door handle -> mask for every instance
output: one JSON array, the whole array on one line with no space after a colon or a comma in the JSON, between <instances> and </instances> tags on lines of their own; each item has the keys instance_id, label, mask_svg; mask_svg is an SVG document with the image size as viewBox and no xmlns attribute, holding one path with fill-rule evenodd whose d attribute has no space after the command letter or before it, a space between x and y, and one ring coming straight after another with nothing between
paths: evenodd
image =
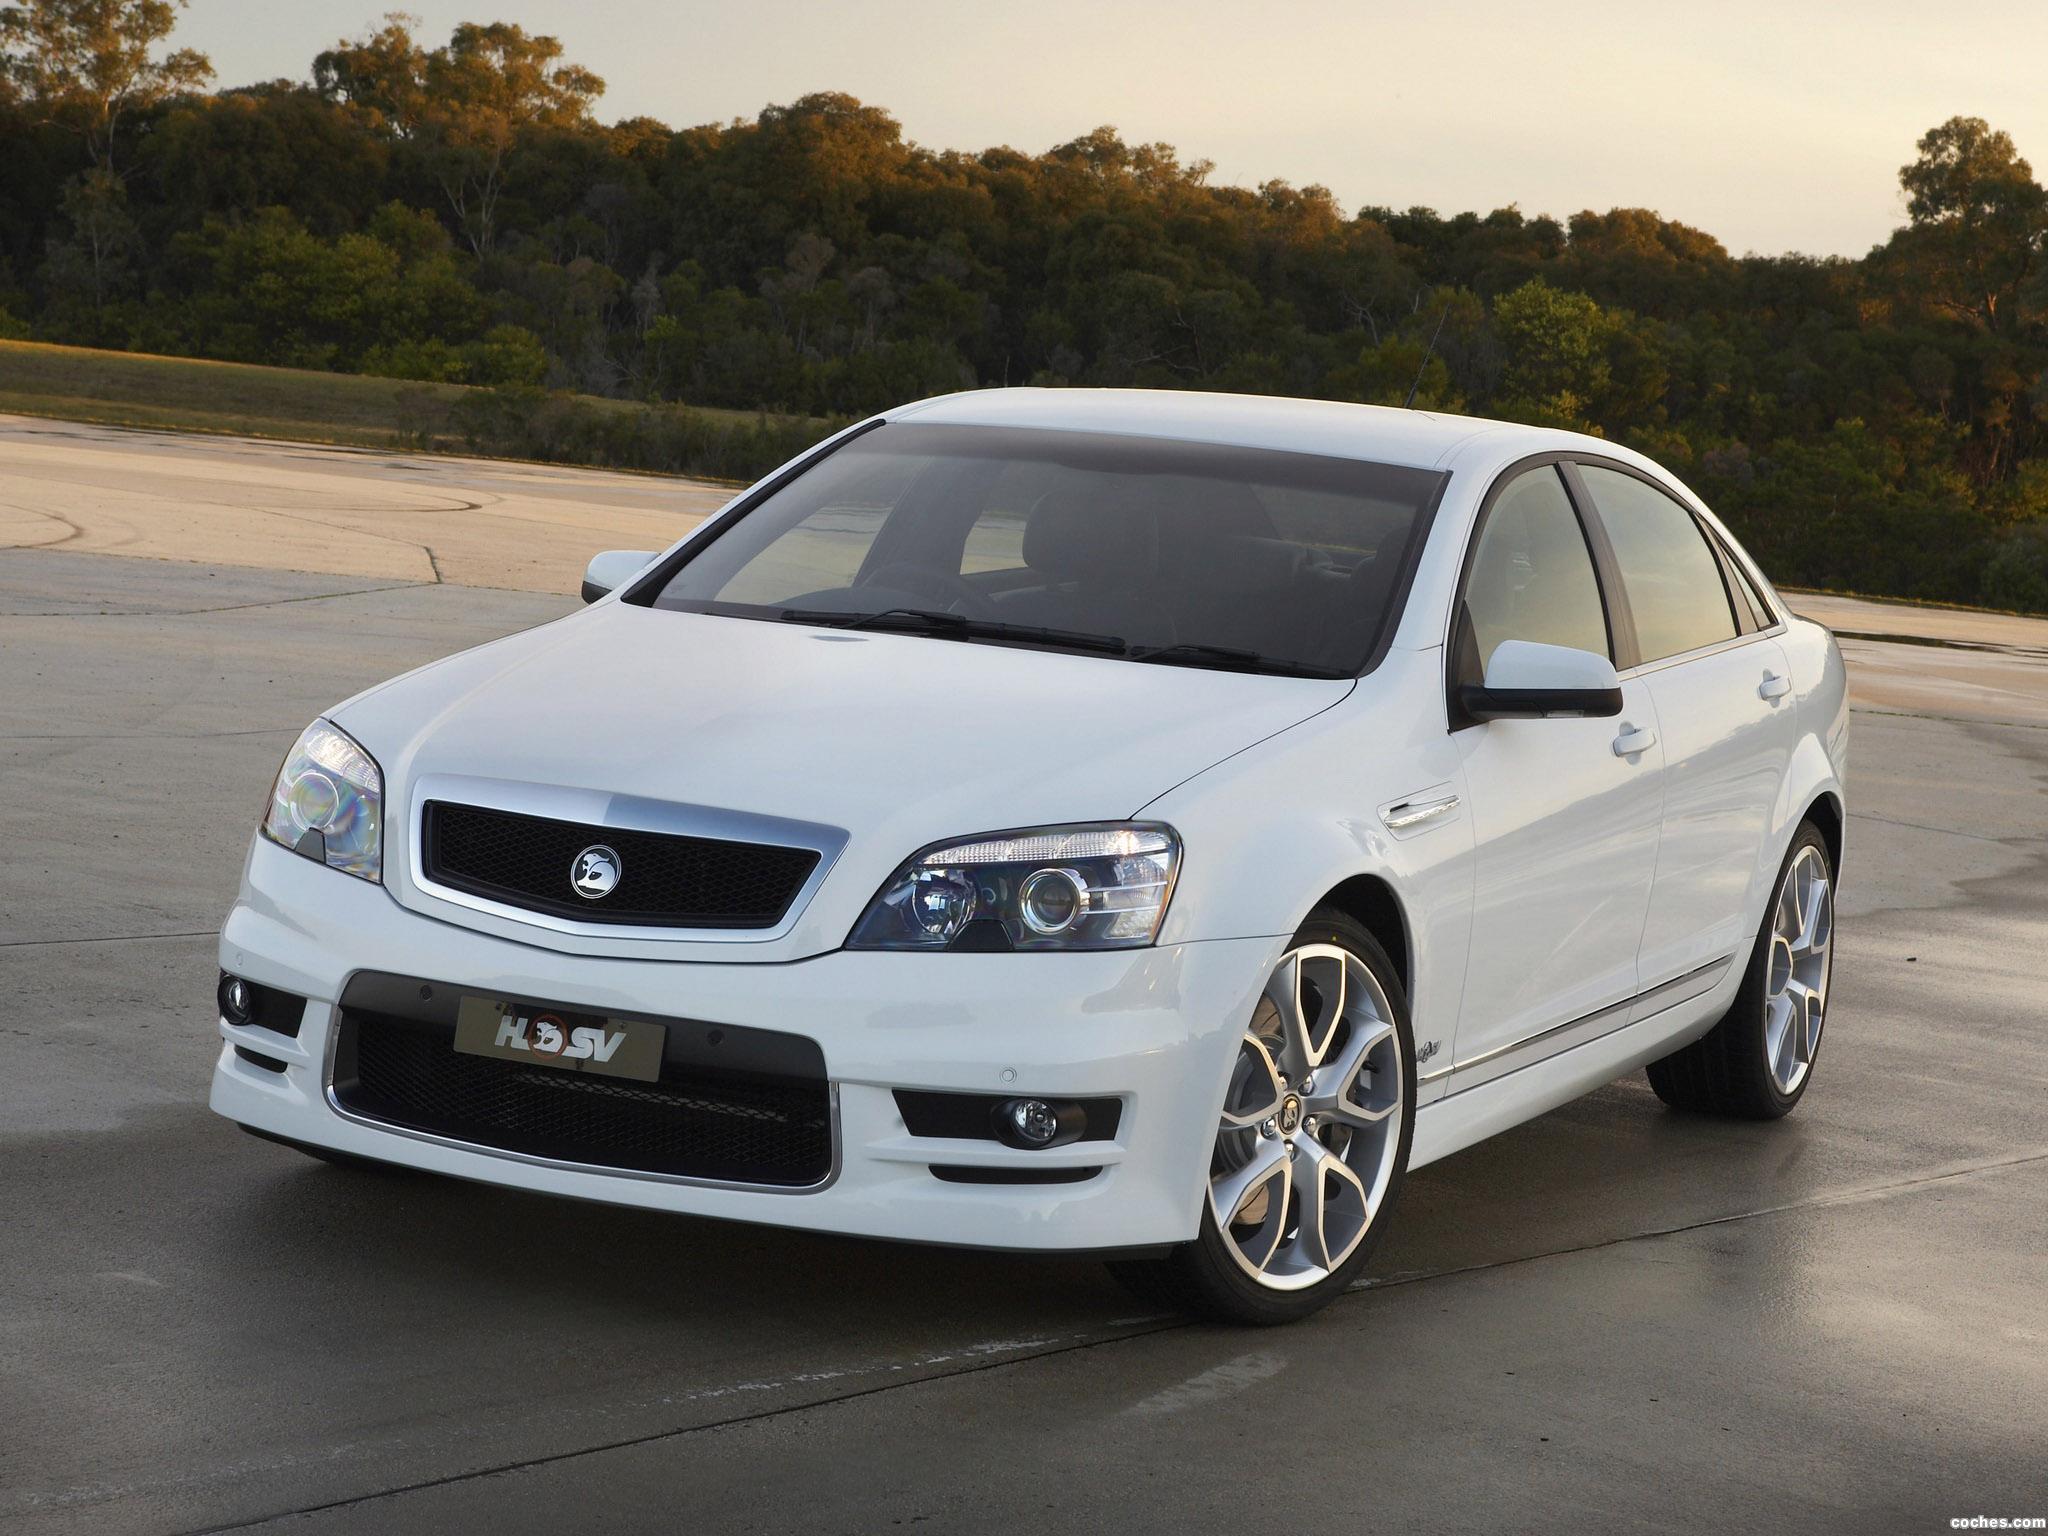
<instances>
[{"instance_id":1,"label":"door handle","mask_svg":"<svg viewBox=\"0 0 2048 1536\"><path fill-rule=\"evenodd\" d=\"M1613 749L1616 756L1629 757L1642 753L1655 744L1657 740L1655 732L1648 728L1640 728L1625 724L1622 733L1614 739Z\"/></svg>"},{"instance_id":2,"label":"door handle","mask_svg":"<svg viewBox=\"0 0 2048 1536\"><path fill-rule=\"evenodd\" d=\"M1382 820L1389 830L1396 832L1411 830L1456 811L1460 804L1458 795L1449 795L1432 801L1406 802L1387 808L1382 814Z\"/></svg>"},{"instance_id":3,"label":"door handle","mask_svg":"<svg viewBox=\"0 0 2048 1536\"><path fill-rule=\"evenodd\" d=\"M1775 700L1791 692L1792 684L1790 678L1765 671L1758 690L1759 696L1766 700Z\"/></svg>"}]
</instances>

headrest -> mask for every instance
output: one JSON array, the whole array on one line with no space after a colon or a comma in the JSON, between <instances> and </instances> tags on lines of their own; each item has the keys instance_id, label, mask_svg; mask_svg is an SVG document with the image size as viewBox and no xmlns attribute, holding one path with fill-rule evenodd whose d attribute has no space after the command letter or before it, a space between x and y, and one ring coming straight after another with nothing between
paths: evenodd
<instances>
[{"instance_id":1,"label":"headrest","mask_svg":"<svg viewBox=\"0 0 2048 1536\"><path fill-rule=\"evenodd\" d=\"M1304 547L1281 539L1245 536L1217 538L1192 537L1171 544L1168 551L1169 578L1177 585L1193 589L1230 593L1254 593L1284 591L1296 586L1309 560Z\"/></svg>"},{"instance_id":2,"label":"headrest","mask_svg":"<svg viewBox=\"0 0 2048 1536\"><path fill-rule=\"evenodd\" d=\"M1021 548L1027 566L1057 581L1126 582L1148 580L1154 573L1158 555L1156 522L1149 512L1125 505L1092 501L1077 492L1056 490L1045 494L1031 510Z\"/></svg>"}]
</instances>

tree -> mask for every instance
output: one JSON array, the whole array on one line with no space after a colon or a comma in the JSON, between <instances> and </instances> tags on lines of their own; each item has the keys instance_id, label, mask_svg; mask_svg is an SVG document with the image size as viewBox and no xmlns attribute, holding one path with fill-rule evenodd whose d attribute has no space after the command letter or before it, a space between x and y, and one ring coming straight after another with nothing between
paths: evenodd
<instances>
[{"instance_id":1,"label":"tree","mask_svg":"<svg viewBox=\"0 0 2048 1536\"><path fill-rule=\"evenodd\" d=\"M1598 303L1586 295L1555 289L1538 277L1502 297L1494 305L1494 324L1505 352L1502 401L1518 415L1547 424L1577 426L1592 414L1597 397L1607 389L1610 375L1606 344L1611 324Z\"/></svg>"},{"instance_id":2,"label":"tree","mask_svg":"<svg viewBox=\"0 0 2048 1536\"><path fill-rule=\"evenodd\" d=\"M88 326L80 317L65 327L69 333L99 344L110 339L106 333L107 306L133 287L133 260L140 243L123 183L111 172L97 167L81 173L66 190L62 202L63 215L72 228L68 238L51 242L44 278L55 293L68 297L74 306L90 305L91 319Z\"/></svg>"},{"instance_id":3,"label":"tree","mask_svg":"<svg viewBox=\"0 0 2048 1536\"><path fill-rule=\"evenodd\" d=\"M2019 156L2011 138L1979 118L1956 117L1929 131L1918 143L1918 158L1899 172L1912 224L1893 238L1892 247L1916 285L1942 310L1988 332L2009 334L2023 327L2032 318L2017 305L2048 252L2048 191L2035 181L2029 163Z\"/></svg>"},{"instance_id":4,"label":"tree","mask_svg":"<svg viewBox=\"0 0 2048 1536\"><path fill-rule=\"evenodd\" d=\"M157 58L156 47L174 31L177 10L188 0L27 0L0 10L0 71L18 96L42 112L45 120L65 125L82 135L95 166L113 176L117 136L124 118L205 83L215 73L205 55L183 48Z\"/></svg>"},{"instance_id":5,"label":"tree","mask_svg":"<svg viewBox=\"0 0 2048 1536\"><path fill-rule=\"evenodd\" d=\"M275 83L188 100L166 110L137 147L130 177L153 191L156 217L182 230L199 226L208 215L231 217L269 206L287 206L317 233L328 238L364 224L388 196L383 189L390 168L392 145L361 131L359 125L307 87Z\"/></svg>"},{"instance_id":6,"label":"tree","mask_svg":"<svg viewBox=\"0 0 2048 1536\"><path fill-rule=\"evenodd\" d=\"M603 127L591 117L602 83L515 25L463 25L436 47L396 15L319 55L312 84L278 81L163 100L176 75L163 34L179 0L0 0L0 331L483 385L476 438L506 451L749 473L813 439L816 422L721 428L709 455L686 414L586 408L549 388L816 416L866 413L933 391L1002 383L1107 384L1297 394L1569 424L1629 445L1677 468L1748 532L1776 578L1965 600L2048 603L2048 520L2048 198L2008 137L1969 117L1933 127L1902 174L1907 226L1863 259L1732 256L1710 236L1639 207L1553 218L1519 211L1344 210L1322 186L1214 184L1209 166L1103 127L1046 150L935 150L912 142L889 112L836 91L806 95L743 120L673 130L648 118ZM470 429L414 391L410 430Z\"/></svg>"},{"instance_id":7,"label":"tree","mask_svg":"<svg viewBox=\"0 0 2048 1536\"><path fill-rule=\"evenodd\" d=\"M603 80L582 66L560 63L563 48L559 40L507 23L457 25L447 46L429 51L414 43L406 17L393 12L380 30L354 43L343 42L315 58L315 85L329 98L354 104L378 127L419 145L464 237L479 257L493 250L498 232L498 207L505 188L507 156L525 128L590 128L590 105L605 89Z\"/></svg>"}]
</instances>

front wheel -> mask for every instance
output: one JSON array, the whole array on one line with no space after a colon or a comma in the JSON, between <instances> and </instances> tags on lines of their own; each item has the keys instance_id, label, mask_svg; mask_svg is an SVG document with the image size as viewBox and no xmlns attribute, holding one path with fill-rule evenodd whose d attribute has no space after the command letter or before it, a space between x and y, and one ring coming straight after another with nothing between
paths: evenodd
<instances>
[{"instance_id":1,"label":"front wheel","mask_svg":"<svg viewBox=\"0 0 2048 1536\"><path fill-rule=\"evenodd\" d=\"M1391 961L1364 927L1343 913L1320 909L1301 930L1269 976L1233 1062L1210 1162L1199 1236L1164 1258L1112 1265L1119 1278L1146 1299L1230 1322L1276 1324L1307 1316L1341 1294L1364 1265L1384 1228L1406 1167L1414 1118L1413 1041L1405 996Z\"/></svg>"}]
</instances>

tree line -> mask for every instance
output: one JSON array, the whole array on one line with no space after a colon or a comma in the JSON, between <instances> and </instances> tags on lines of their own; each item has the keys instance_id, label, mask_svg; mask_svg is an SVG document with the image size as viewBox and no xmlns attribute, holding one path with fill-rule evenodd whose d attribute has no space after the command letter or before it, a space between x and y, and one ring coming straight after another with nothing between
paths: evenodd
<instances>
[{"instance_id":1,"label":"tree line","mask_svg":"<svg viewBox=\"0 0 2048 1536\"><path fill-rule=\"evenodd\" d=\"M1970 116L1930 128L1901 172L1908 222L1861 259L1731 255L1711 235L1638 208L1552 217L1341 207L1324 187L1214 185L1210 165L1102 128L1042 152L933 150L907 142L887 111L832 92L765 109L753 120L675 129L648 118L600 121L601 80L516 24L464 24L437 44L399 16L317 52L307 77L213 90L209 62L172 44L174 0L29 0L0 10L0 335L492 387L474 415L504 422L500 443L565 410L559 391L843 419L931 393L996 384L1137 386L1280 393L1459 411L1589 430L1657 457L1699 489L1782 582L2048 611L2048 196L2007 135Z\"/></svg>"}]
</instances>

